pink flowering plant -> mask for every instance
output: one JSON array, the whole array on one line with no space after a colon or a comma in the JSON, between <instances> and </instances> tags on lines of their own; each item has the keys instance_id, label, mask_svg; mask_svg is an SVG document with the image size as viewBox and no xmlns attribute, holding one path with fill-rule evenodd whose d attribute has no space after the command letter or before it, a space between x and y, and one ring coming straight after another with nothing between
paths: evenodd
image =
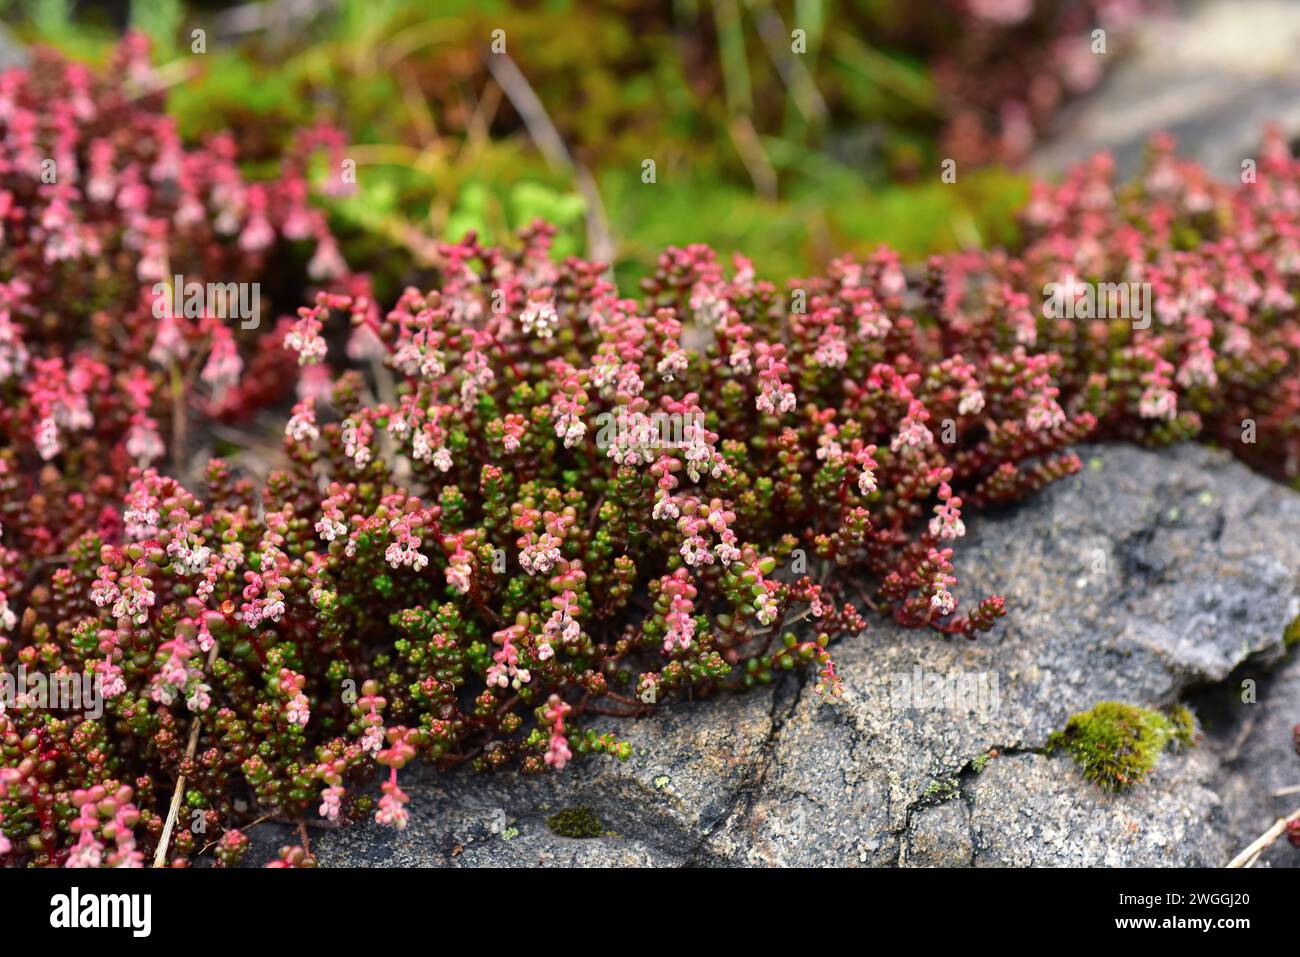
<instances>
[{"instance_id":1,"label":"pink flowering plant","mask_svg":"<svg viewBox=\"0 0 1300 957\"><path fill-rule=\"evenodd\" d=\"M104 73L38 49L31 68L0 74L0 408L0 480L7 498L0 515L25 561L61 554L83 531L113 523L129 468L185 460L186 422L198 418L236 419L277 398L293 375L279 348L286 328L271 321L269 308L280 294L290 310L314 281L343 283L348 275L322 212L310 206L305 167L310 153L341 148L337 135L325 130L304 131L276 179L252 181L242 172L229 135L216 136L197 149L181 144L174 118L166 115L146 42L134 34L123 41ZM211 284L259 289L252 303L243 290L216 304L192 293ZM235 317L239 303L269 307L249 315Z\"/></svg>"},{"instance_id":2,"label":"pink flowering plant","mask_svg":"<svg viewBox=\"0 0 1300 957\"><path fill-rule=\"evenodd\" d=\"M217 136L197 150L181 144L174 119L162 112L162 97L145 43L135 35L126 38L103 73L37 49L31 68L0 74L0 452L0 522L6 531L0 553L0 625L12 618L15 590L60 558L87 529L111 538L120 533L122 501L130 469L165 462L187 468L186 422L211 418L238 419L279 396L293 377L280 345L287 327L253 315L237 319L223 310L238 303L185 299L185 287L261 285L269 273L267 304L281 292L293 301L315 282L351 283L322 213L308 204L307 155L322 148L335 154L342 144L330 130L305 131L276 180L252 181L240 170L230 136Z\"/></svg>"},{"instance_id":3,"label":"pink flowering plant","mask_svg":"<svg viewBox=\"0 0 1300 957\"><path fill-rule=\"evenodd\" d=\"M1217 186L1157 145L1143 180L1117 191L1102 160L1035 194L1025 250L948 256L911 275L891 251L833 261L823 275L776 285L698 245L667 250L635 299L619 293L602 264L550 256L551 228L537 223L509 250L465 241L441 247L436 278L383 308L362 285L316 291L274 338L300 387L283 431L283 459L258 483L214 458L199 481L172 466L153 440L129 446L133 415L160 419L178 342L244 355L229 327L146 323L133 292L113 316L73 323L71 351L41 325L72 320L63 301L34 312L35 278L14 286L38 237L0 248L8 295L0 358L10 364L0 475L0 669L94 677L102 715L19 702L0 714L0 861L9 864L90 866L189 861L208 851L224 866L240 861L253 820L373 819L400 829L409 819L401 772L413 762L558 773L582 753L627 758L631 748L594 718L645 715L669 699L765 684L782 672L807 668L824 698L840 693L831 643L864 630L873 615L943 635L975 638L1007 611L1000 596L962 595L952 562L973 509L1018 500L1081 467L1070 446L1091 435L1161 442L1200 434L1291 480L1300 464L1295 303L1300 169L1275 143L1261 163L1259 183ZM1041 289L1067 275L1152 283L1151 320L1044 316ZM250 229L257 244L309 209L277 203L245 198L223 251ZM114 247L132 283L150 255L144 232ZM126 356L105 346L117 326L141 341ZM312 864L303 848L286 848L276 866ZM22 142L6 132L0 157L13 164ZM113 166L119 185L153 176ZM196 400L199 415L217 417L224 405ZM1258 443L1242 440L1243 419L1256 422ZM161 350L161 368L129 359Z\"/></svg>"},{"instance_id":4,"label":"pink flowering plant","mask_svg":"<svg viewBox=\"0 0 1300 957\"><path fill-rule=\"evenodd\" d=\"M359 372L343 371L330 394L300 400L284 430L287 463L258 490L214 460L202 499L152 468L134 473L116 533L85 532L24 619L19 659L101 675L108 713L140 743L134 755L183 775L189 804L210 814L213 832L247 815L350 817L365 813L400 827L407 815L398 772L414 758L489 768L516 761L526 773L561 769L580 752L627 756L629 746L588 726L594 714L642 715L671 695L753 685L805 663L816 671L818 693L838 693L830 640L866 628L863 611L832 567L868 569L880 586L861 600L909 625L974 637L1004 611L996 596L958 612L951 546L963 533L962 502L1010 498L1079 466L1061 446L1091 429L1089 413L1071 419L1054 400L1042 359L1018 350L988 375L960 356L944 358L927 331L900 312L907 281L893 256L835 264L829 277L807 283L809 312L791 312L787 293L757 279L743 259L725 271L707 248L668 251L642 303L620 297L594 264L548 258L549 229L536 227L511 254L468 242L448 247L439 290L410 290L383 316L366 299L322 292L285 338L304 366L329 360L321 330L346 316L354 339L380 351L397 384L391 401L373 401ZM53 785L5 812L5 824L37 863L62 861L68 846L59 829L47 847L40 819L69 817L74 784L125 771L104 726L14 710L8 745L27 762L55 753ZM155 847L164 826L154 774L135 780L145 844ZM185 858L198 849L193 833L179 828L167 853ZM379 766L389 769L377 804L359 785ZM951 418L961 439L946 446L930 428ZM188 754L187 726L206 723L207 741ZM687 348L682 317L710 341ZM802 640L784 624L797 618L814 625Z\"/></svg>"},{"instance_id":5,"label":"pink flowering plant","mask_svg":"<svg viewBox=\"0 0 1300 957\"><path fill-rule=\"evenodd\" d=\"M1176 158L1171 138L1154 137L1144 173L1134 184L1117 185L1109 157L1103 154L1075 169L1057 187L1039 183L1024 215L1031 236L1018 259L997 259L996 274L1005 284L994 294L1011 314L1014 339L1037 351L1057 353L1062 359L1057 375L1061 388L1099 418L1104 435L1158 442L1197 437L1218 443L1261 471L1293 484L1300 478L1300 328L1296 308L1300 255L1300 168L1277 129L1268 132L1258 160L1232 186L1215 181L1199 166ZM1084 281L1149 284L1148 315L1127 320L1107 316L1026 320L1024 295L1072 276ZM976 334L988 336L1001 320L987 315Z\"/></svg>"}]
</instances>

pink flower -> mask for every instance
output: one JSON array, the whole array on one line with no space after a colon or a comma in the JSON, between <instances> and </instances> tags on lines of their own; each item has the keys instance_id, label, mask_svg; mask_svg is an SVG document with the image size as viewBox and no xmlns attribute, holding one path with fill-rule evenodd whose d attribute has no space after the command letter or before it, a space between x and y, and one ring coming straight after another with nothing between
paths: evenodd
<instances>
[{"instance_id":1,"label":"pink flower","mask_svg":"<svg viewBox=\"0 0 1300 957\"><path fill-rule=\"evenodd\" d=\"M285 714L286 719L290 724L305 728L310 718L310 704L307 696L299 692L290 699Z\"/></svg>"},{"instance_id":2,"label":"pink flower","mask_svg":"<svg viewBox=\"0 0 1300 957\"><path fill-rule=\"evenodd\" d=\"M931 535L946 540L960 537L965 534L965 527L960 516L961 497L953 496L950 488L945 481L941 486L939 495L942 501L934 508L935 516L930 520L929 528Z\"/></svg>"},{"instance_id":3,"label":"pink flower","mask_svg":"<svg viewBox=\"0 0 1300 957\"><path fill-rule=\"evenodd\" d=\"M338 278L347 274L346 264L341 255L336 241L330 236L318 240L317 248L308 265L308 272L311 277L319 281Z\"/></svg>"},{"instance_id":4,"label":"pink flower","mask_svg":"<svg viewBox=\"0 0 1300 957\"><path fill-rule=\"evenodd\" d=\"M520 566L531 576L548 573L553 566L561 557L559 546L562 540L548 532L544 532L541 536L532 541L524 539L519 556Z\"/></svg>"},{"instance_id":5,"label":"pink flower","mask_svg":"<svg viewBox=\"0 0 1300 957\"><path fill-rule=\"evenodd\" d=\"M1141 397L1139 407L1139 414L1144 418L1171 420L1176 417L1177 409L1177 396L1172 390L1166 387L1152 384L1146 388Z\"/></svg>"},{"instance_id":6,"label":"pink flower","mask_svg":"<svg viewBox=\"0 0 1300 957\"><path fill-rule=\"evenodd\" d=\"M954 598L944 585L936 585L935 591L930 600L930 607L940 615L946 615L951 614L954 609L956 604Z\"/></svg>"},{"instance_id":7,"label":"pink flower","mask_svg":"<svg viewBox=\"0 0 1300 957\"><path fill-rule=\"evenodd\" d=\"M318 810L321 817L334 821L338 819L341 808L341 801L345 792L343 786L328 786L322 792L322 802Z\"/></svg>"},{"instance_id":8,"label":"pink flower","mask_svg":"<svg viewBox=\"0 0 1300 957\"><path fill-rule=\"evenodd\" d=\"M386 548L385 559L393 568L409 567L415 571L421 571L428 563L428 558L420 552L422 540L411 531L411 520L409 516L402 516L392 520L389 530L395 540Z\"/></svg>"},{"instance_id":9,"label":"pink flower","mask_svg":"<svg viewBox=\"0 0 1300 957\"><path fill-rule=\"evenodd\" d=\"M409 814L405 806L409 803L410 797L396 784L395 771L393 777L381 786L382 794L375 816L376 823L392 826L400 830L405 828L409 821Z\"/></svg>"},{"instance_id":10,"label":"pink flower","mask_svg":"<svg viewBox=\"0 0 1300 957\"><path fill-rule=\"evenodd\" d=\"M368 420L364 418L359 419L347 418L342 423L342 438L345 454L352 459L358 468L363 468L371 459L370 443L373 435L373 428Z\"/></svg>"},{"instance_id":11,"label":"pink flower","mask_svg":"<svg viewBox=\"0 0 1300 957\"><path fill-rule=\"evenodd\" d=\"M103 858L103 845L96 839L90 830L85 830L64 863L64 867L72 869L100 868Z\"/></svg>"},{"instance_id":12,"label":"pink flower","mask_svg":"<svg viewBox=\"0 0 1300 957\"><path fill-rule=\"evenodd\" d=\"M327 344L320 334L322 323L318 317L320 309L309 309L303 308L298 311L300 317L291 330L284 338L284 347L299 353L299 365L309 365L321 361L327 355Z\"/></svg>"},{"instance_id":13,"label":"pink flower","mask_svg":"<svg viewBox=\"0 0 1300 957\"><path fill-rule=\"evenodd\" d=\"M513 453L519 449L521 440L526 433L527 423L522 415L513 413L506 416L502 424L502 441L505 451Z\"/></svg>"},{"instance_id":14,"label":"pink flower","mask_svg":"<svg viewBox=\"0 0 1300 957\"><path fill-rule=\"evenodd\" d=\"M1033 8L1033 0L969 0L972 11L979 17L985 20L1002 25L1011 25L1019 22L1028 17Z\"/></svg>"},{"instance_id":15,"label":"pink flower","mask_svg":"<svg viewBox=\"0 0 1300 957\"><path fill-rule=\"evenodd\" d=\"M368 753L377 753L383 746L385 739L384 730L381 723L371 723L364 731L362 737L362 749ZM371 717L377 720L378 715L372 715Z\"/></svg>"},{"instance_id":16,"label":"pink flower","mask_svg":"<svg viewBox=\"0 0 1300 957\"><path fill-rule=\"evenodd\" d=\"M243 369L243 362L239 355L230 330L224 326L216 325L212 327L213 341L210 355L200 374L201 379L212 387L214 394L218 398L237 383Z\"/></svg>"},{"instance_id":17,"label":"pink flower","mask_svg":"<svg viewBox=\"0 0 1300 957\"><path fill-rule=\"evenodd\" d=\"M128 434L126 445L126 451L140 466L146 466L163 457L166 451L159 433L156 421L146 416L140 416L133 424Z\"/></svg>"},{"instance_id":18,"label":"pink flower","mask_svg":"<svg viewBox=\"0 0 1300 957\"><path fill-rule=\"evenodd\" d=\"M545 763L557 770L562 770L572 758L572 753L569 748L567 740L562 734L553 733L550 739L547 752L544 757Z\"/></svg>"},{"instance_id":19,"label":"pink flower","mask_svg":"<svg viewBox=\"0 0 1300 957\"><path fill-rule=\"evenodd\" d=\"M556 694L551 694L544 712L544 718L551 723L551 733L547 751L544 757L545 763L556 770L562 770L573 756L565 736L565 716L573 709Z\"/></svg>"},{"instance_id":20,"label":"pink flower","mask_svg":"<svg viewBox=\"0 0 1300 957\"><path fill-rule=\"evenodd\" d=\"M473 573L471 563L472 555L458 546L455 551L449 558L445 574L448 584L461 594L467 594L472 587Z\"/></svg>"},{"instance_id":21,"label":"pink flower","mask_svg":"<svg viewBox=\"0 0 1300 957\"><path fill-rule=\"evenodd\" d=\"M545 287L531 292L519 321L525 334L535 334L540 338L550 338L559 322L553 295L550 289Z\"/></svg>"},{"instance_id":22,"label":"pink flower","mask_svg":"<svg viewBox=\"0 0 1300 957\"><path fill-rule=\"evenodd\" d=\"M835 670L834 663L827 654L819 672L818 679L814 686L814 691L819 697L823 696L833 698L841 697L843 693L843 685Z\"/></svg>"},{"instance_id":23,"label":"pink flower","mask_svg":"<svg viewBox=\"0 0 1300 957\"><path fill-rule=\"evenodd\" d=\"M287 438L295 442L304 443L312 443L319 439L320 433L316 425L315 408L315 401L311 399L305 399L293 406L292 415L286 425L285 432Z\"/></svg>"},{"instance_id":24,"label":"pink flower","mask_svg":"<svg viewBox=\"0 0 1300 957\"><path fill-rule=\"evenodd\" d=\"M662 589L669 598L669 610L665 618L667 629L664 640L664 652L670 652L675 648L686 649L690 647L695 633L694 606L693 601L697 594L697 589L688 576L685 569L680 569L671 576L665 576L659 580Z\"/></svg>"},{"instance_id":25,"label":"pink flower","mask_svg":"<svg viewBox=\"0 0 1300 957\"><path fill-rule=\"evenodd\" d=\"M913 399L910 404L908 413L900 422L897 434L891 442L891 451L898 452L905 448L926 448L934 443L933 433L923 424L930 416L921 403Z\"/></svg>"}]
</instances>

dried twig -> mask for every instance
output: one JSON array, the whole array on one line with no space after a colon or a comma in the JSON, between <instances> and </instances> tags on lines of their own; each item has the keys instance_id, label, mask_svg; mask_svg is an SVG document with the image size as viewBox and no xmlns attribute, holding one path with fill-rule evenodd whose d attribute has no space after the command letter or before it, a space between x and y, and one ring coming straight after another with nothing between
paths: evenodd
<instances>
[{"instance_id":1,"label":"dried twig","mask_svg":"<svg viewBox=\"0 0 1300 957\"><path fill-rule=\"evenodd\" d=\"M176 472L185 477L184 449L186 444L187 426L187 398L185 381L178 362L173 361L171 369L170 384L172 395L172 465Z\"/></svg>"},{"instance_id":2,"label":"dried twig","mask_svg":"<svg viewBox=\"0 0 1300 957\"><path fill-rule=\"evenodd\" d=\"M746 114L736 114L728 124L728 129L738 154L750 175L756 190L761 197L768 200L777 199L778 179L775 169L764 151L761 141L750 117Z\"/></svg>"},{"instance_id":3,"label":"dried twig","mask_svg":"<svg viewBox=\"0 0 1300 957\"><path fill-rule=\"evenodd\" d=\"M454 42L464 35L464 26L454 18L446 18L421 21L394 33L385 40L378 56L380 69L389 70L414 53L434 44Z\"/></svg>"},{"instance_id":4,"label":"dried twig","mask_svg":"<svg viewBox=\"0 0 1300 957\"><path fill-rule=\"evenodd\" d=\"M748 0L747 5L756 9L756 20L759 34L778 73L791 94L796 107L804 118L811 123L824 123L829 116L829 110L816 85L811 74L800 57L792 54L788 46L789 35L782 18L769 0Z\"/></svg>"},{"instance_id":5,"label":"dried twig","mask_svg":"<svg viewBox=\"0 0 1300 957\"><path fill-rule=\"evenodd\" d=\"M458 161L472 161L490 140L490 127L496 116L503 94L500 85L494 81L487 83L475 102L473 112L466 127L466 133L461 148Z\"/></svg>"},{"instance_id":6,"label":"dried twig","mask_svg":"<svg viewBox=\"0 0 1300 957\"><path fill-rule=\"evenodd\" d=\"M166 855L169 848L171 836L177 819L186 781L185 775L181 773L178 777L160 839L154 855L153 867L157 868L165 866ZM202 713L193 718L185 755L186 761L192 760L197 747L198 740L202 725ZM218 643L214 642L207 658L207 670L211 670L219 649Z\"/></svg>"},{"instance_id":7,"label":"dried twig","mask_svg":"<svg viewBox=\"0 0 1300 957\"><path fill-rule=\"evenodd\" d=\"M1272 827L1234 858L1227 866L1231 868L1240 868L1247 867L1253 864L1264 850L1271 845L1286 832L1289 823L1300 819L1300 808L1285 818L1279 818Z\"/></svg>"},{"instance_id":8,"label":"dried twig","mask_svg":"<svg viewBox=\"0 0 1300 957\"><path fill-rule=\"evenodd\" d=\"M140 99L166 90L195 78L200 71L191 58L184 57L155 68L147 81L134 90L133 99Z\"/></svg>"},{"instance_id":9,"label":"dried twig","mask_svg":"<svg viewBox=\"0 0 1300 957\"><path fill-rule=\"evenodd\" d=\"M435 120L421 89L414 71L407 64L400 64L396 69L407 111L415 128L416 134L422 148L427 149L437 144L438 138Z\"/></svg>"},{"instance_id":10,"label":"dried twig","mask_svg":"<svg viewBox=\"0 0 1300 957\"><path fill-rule=\"evenodd\" d=\"M586 215L589 252L592 259L609 264L613 259L614 248L602 200L591 173L573 158L539 98L523 74L507 53L484 53L484 60L490 72L521 118L531 137L549 164L556 169L569 171L574 175L577 188L583 197Z\"/></svg>"},{"instance_id":11,"label":"dried twig","mask_svg":"<svg viewBox=\"0 0 1300 957\"><path fill-rule=\"evenodd\" d=\"M1257 723L1258 711L1252 710L1223 759L1225 763L1233 762L1238 759Z\"/></svg>"},{"instance_id":12,"label":"dried twig","mask_svg":"<svg viewBox=\"0 0 1300 957\"><path fill-rule=\"evenodd\" d=\"M233 40L243 35L273 29L283 32L291 28L302 30L309 21L325 10L337 6L335 0L272 0L272 2L252 2L229 8L216 14L214 20L214 33L222 39Z\"/></svg>"}]
</instances>

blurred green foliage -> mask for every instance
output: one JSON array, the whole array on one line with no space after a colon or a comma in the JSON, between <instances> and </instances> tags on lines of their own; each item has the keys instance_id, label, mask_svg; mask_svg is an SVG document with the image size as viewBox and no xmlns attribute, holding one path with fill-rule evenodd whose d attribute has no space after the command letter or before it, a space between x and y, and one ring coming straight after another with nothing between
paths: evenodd
<instances>
[{"instance_id":1,"label":"blurred green foliage","mask_svg":"<svg viewBox=\"0 0 1300 957\"><path fill-rule=\"evenodd\" d=\"M1014 212L1028 191L1023 178L997 169L960 170L956 184L940 183L933 137L938 125L936 95L921 59L868 43L860 30L829 27L835 17L897 35L911 0L876 0L844 5L821 0L677 0L663 2L549 0L513 4L492 0L339 0L305 21L233 28L219 11L177 0L136 0L113 7L58 0L10 0L20 34L87 58L102 58L125 23L148 32L169 77L168 105L189 141L229 127L252 162L275 156L295 129L320 119L346 130L358 171L359 194L330 203L349 256L379 272L381 287L402 282L419 257L413 238L458 239L471 229L495 242L537 216L558 225L557 253L578 255L587 249L593 210L580 187L581 170L591 171L614 245L617 275L627 282L646 274L663 245L702 242L750 256L769 275L807 274L845 251L865 252L886 241L911 259L942 249L1014 241ZM541 150L512 89L504 89L485 57L494 30L504 30L507 55L518 65L577 168ZM806 53L790 54L792 22L805 31ZM206 54L190 52L191 29L206 30ZM642 183L642 162L655 160L656 182Z\"/></svg>"}]
</instances>

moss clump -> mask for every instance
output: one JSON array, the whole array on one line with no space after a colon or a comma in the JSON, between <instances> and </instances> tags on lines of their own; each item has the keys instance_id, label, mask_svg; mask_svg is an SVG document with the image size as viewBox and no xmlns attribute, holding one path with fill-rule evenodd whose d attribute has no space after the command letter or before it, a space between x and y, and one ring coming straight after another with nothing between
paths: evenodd
<instances>
[{"instance_id":1,"label":"moss clump","mask_svg":"<svg viewBox=\"0 0 1300 957\"><path fill-rule=\"evenodd\" d=\"M1182 747L1189 747L1195 743L1197 735L1196 720L1189 708L1182 705L1177 705L1165 710L1165 715L1172 724L1175 742Z\"/></svg>"},{"instance_id":2,"label":"moss clump","mask_svg":"<svg viewBox=\"0 0 1300 957\"><path fill-rule=\"evenodd\" d=\"M956 778L942 781L936 780L931 783L923 793L924 798L933 799L940 803L957 797L959 793L959 784Z\"/></svg>"},{"instance_id":3,"label":"moss clump","mask_svg":"<svg viewBox=\"0 0 1300 957\"><path fill-rule=\"evenodd\" d=\"M575 807L562 810L547 818L547 824L550 830L557 835L572 838L595 838L604 835L604 827L592 809L585 807Z\"/></svg>"},{"instance_id":4,"label":"moss clump","mask_svg":"<svg viewBox=\"0 0 1300 957\"><path fill-rule=\"evenodd\" d=\"M1139 783L1149 773L1161 751L1170 744L1191 745L1196 737L1195 719L1187 708L1180 706L1162 712L1116 702L1102 702L1090 710L1073 715L1062 731L1054 733L1048 740L1048 751L1064 747L1080 766L1086 778L1107 791L1120 791Z\"/></svg>"},{"instance_id":5,"label":"moss clump","mask_svg":"<svg viewBox=\"0 0 1300 957\"><path fill-rule=\"evenodd\" d=\"M1284 632L1283 638L1285 647L1289 648L1294 646L1300 642L1300 616L1297 616L1287 627Z\"/></svg>"}]
</instances>

